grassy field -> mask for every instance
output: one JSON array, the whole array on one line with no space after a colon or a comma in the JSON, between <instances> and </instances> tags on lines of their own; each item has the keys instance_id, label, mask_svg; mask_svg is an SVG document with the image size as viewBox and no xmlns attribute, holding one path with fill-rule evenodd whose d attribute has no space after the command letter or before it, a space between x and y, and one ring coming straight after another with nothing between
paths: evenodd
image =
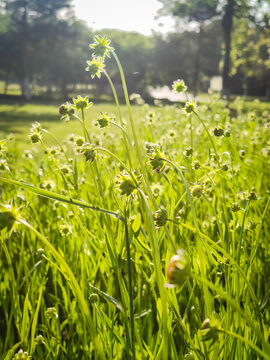
<instances>
[{"instance_id":1,"label":"grassy field","mask_svg":"<svg viewBox=\"0 0 270 360\"><path fill-rule=\"evenodd\" d=\"M0 222L0 359L100 359L196 359L200 360L269 359L270 314L269 183L269 104L256 101L245 103L240 97L228 104L213 93L208 102L192 110L189 117L182 111L182 105L153 107L147 105L127 107L104 104L95 105L84 111L78 110L69 122L60 119L57 105L0 105L0 155L0 187L1 197ZM107 112L111 117L101 116L101 112Z\"/></svg>"}]
</instances>

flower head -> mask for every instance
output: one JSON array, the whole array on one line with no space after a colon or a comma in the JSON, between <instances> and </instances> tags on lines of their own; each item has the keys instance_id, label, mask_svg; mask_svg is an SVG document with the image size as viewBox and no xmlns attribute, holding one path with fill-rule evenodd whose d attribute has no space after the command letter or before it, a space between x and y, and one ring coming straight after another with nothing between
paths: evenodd
<instances>
[{"instance_id":1,"label":"flower head","mask_svg":"<svg viewBox=\"0 0 270 360\"><path fill-rule=\"evenodd\" d=\"M25 353L22 349L20 350L19 351L19 352L15 354L15 356L11 359L16 360L26 360L30 359L30 357L26 351Z\"/></svg>"},{"instance_id":2,"label":"flower head","mask_svg":"<svg viewBox=\"0 0 270 360\"><path fill-rule=\"evenodd\" d=\"M172 87L175 93L179 93L177 94L183 93L187 90L187 86L185 84L184 80L180 79L173 81Z\"/></svg>"},{"instance_id":3,"label":"flower head","mask_svg":"<svg viewBox=\"0 0 270 360\"><path fill-rule=\"evenodd\" d=\"M110 122L114 119L113 118L109 116L106 112L101 112L101 114L99 118L98 117L97 121L101 129L102 128L108 127L110 126Z\"/></svg>"},{"instance_id":4,"label":"flower head","mask_svg":"<svg viewBox=\"0 0 270 360\"><path fill-rule=\"evenodd\" d=\"M85 110L89 108L93 105L93 102L89 102L89 99L87 95L85 98L83 98L79 95L77 98L73 98L73 105L72 103L71 107L76 110L85 109Z\"/></svg>"},{"instance_id":5,"label":"flower head","mask_svg":"<svg viewBox=\"0 0 270 360\"><path fill-rule=\"evenodd\" d=\"M101 36L98 35L94 37L95 42L94 43L89 45L89 47L93 49L93 57L99 57L103 58L107 55L110 59L110 51L114 50L113 49L113 48L109 46L111 42L112 41L108 40L106 36L101 37Z\"/></svg>"},{"instance_id":6,"label":"flower head","mask_svg":"<svg viewBox=\"0 0 270 360\"><path fill-rule=\"evenodd\" d=\"M74 114L74 108L72 108L71 104L68 102L64 103L66 104L61 104L59 107L59 114L62 115L61 118L62 119L66 118L65 119L69 120L72 114Z\"/></svg>"},{"instance_id":7,"label":"flower head","mask_svg":"<svg viewBox=\"0 0 270 360\"><path fill-rule=\"evenodd\" d=\"M126 195L127 196L132 195L132 196L136 193L137 189L137 186L132 177L127 173L123 172L116 176L116 180L117 184L116 187L120 192L120 196Z\"/></svg>"},{"instance_id":8,"label":"flower head","mask_svg":"<svg viewBox=\"0 0 270 360\"><path fill-rule=\"evenodd\" d=\"M197 106L195 102L193 101L188 101L187 103L186 101L185 107L183 109L184 113L188 116L190 116L195 110Z\"/></svg>"},{"instance_id":9,"label":"flower head","mask_svg":"<svg viewBox=\"0 0 270 360\"><path fill-rule=\"evenodd\" d=\"M96 57L98 58L93 58L92 61L87 61L88 66L87 66L85 70L90 72L91 78L94 78L96 75L99 79L101 76L101 72L103 72L103 69L105 66L101 57Z\"/></svg>"},{"instance_id":10,"label":"flower head","mask_svg":"<svg viewBox=\"0 0 270 360\"><path fill-rule=\"evenodd\" d=\"M153 213L153 215L155 223L158 228L164 226L166 224L168 217L168 216L167 212L165 208L162 208Z\"/></svg>"}]
</instances>

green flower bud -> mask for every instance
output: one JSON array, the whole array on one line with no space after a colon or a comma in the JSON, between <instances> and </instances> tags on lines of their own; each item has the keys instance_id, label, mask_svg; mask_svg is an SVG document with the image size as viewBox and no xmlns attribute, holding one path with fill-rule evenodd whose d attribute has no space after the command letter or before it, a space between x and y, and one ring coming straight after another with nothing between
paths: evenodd
<instances>
[{"instance_id":1,"label":"green flower bud","mask_svg":"<svg viewBox=\"0 0 270 360\"><path fill-rule=\"evenodd\" d=\"M187 103L186 101L185 107L183 109L184 113L188 116L192 114L195 110L197 106L195 102L193 101L188 101Z\"/></svg>"},{"instance_id":2,"label":"green flower bud","mask_svg":"<svg viewBox=\"0 0 270 360\"><path fill-rule=\"evenodd\" d=\"M237 212L241 209L239 204L236 202L235 202L231 204L231 208L232 212Z\"/></svg>"},{"instance_id":3,"label":"green flower bud","mask_svg":"<svg viewBox=\"0 0 270 360\"><path fill-rule=\"evenodd\" d=\"M85 142L83 137L79 136L77 136L75 140L75 144L79 147L81 147Z\"/></svg>"},{"instance_id":4,"label":"green flower bud","mask_svg":"<svg viewBox=\"0 0 270 360\"><path fill-rule=\"evenodd\" d=\"M226 137L230 137L230 135L231 135L229 130L226 130L224 133L225 138Z\"/></svg>"},{"instance_id":5,"label":"green flower bud","mask_svg":"<svg viewBox=\"0 0 270 360\"><path fill-rule=\"evenodd\" d=\"M228 171L229 168L227 164L223 164L221 167L221 170L224 171Z\"/></svg>"},{"instance_id":6,"label":"green flower bud","mask_svg":"<svg viewBox=\"0 0 270 360\"><path fill-rule=\"evenodd\" d=\"M34 132L30 134L29 137L31 141L33 144L38 143L42 140L42 136L41 133L35 132Z\"/></svg>"},{"instance_id":7,"label":"green flower bud","mask_svg":"<svg viewBox=\"0 0 270 360\"><path fill-rule=\"evenodd\" d=\"M224 131L222 127L220 125L218 128L217 126L214 130L214 135L217 137L219 137L223 135L224 133Z\"/></svg>"},{"instance_id":8,"label":"green flower bud","mask_svg":"<svg viewBox=\"0 0 270 360\"><path fill-rule=\"evenodd\" d=\"M111 120L112 122L112 118L105 112L101 112L101 116L97 119L97 121L101 129L102 128L109 127L110 125Z\"/></svg>"},{"instance_id":9,"label":"green flower bud","mask_svg":"<svg viewBox=\"0 0 270 360\"><path fill-rule=\"evenodd\" d=\"M94 78L96 75L99 79L101 76L102 71L103 73L103 69L105 66L101 57L96 57L98 58L93 58L92 61L87 61L88 66L87 66L85 70L90 72L91 78Z\"/></svg>"},{"instance_id":10,"label":"green flower bud","mask_svg":"<svg viewBox=\"0 0 270 360\"><path fill-rule=\"evenodd\" d=\"M200 163L198 161L194 161L192 164L192 168L195 170L198 170L200 167Z\"/></svg>"},{"instance_id":11,"label":"green flower bud","mask_svg":"<svg viewBox=\"0 0 270 360\"><path fill-rule=\"evenodd\" d=\"M193 153L193 149L191 147L187 147L184 152L184 155L188 157L192 155Z\"/></svg>"},{"instance_id":12,"label":"green flower bud","mask_svg":"<svg viewBox=\"0 0 270 360\"><path fill-rule=\"evenodd\" d=\"M155 222L157 227L161 227L165 225L168 217L167 212L165 208L162 208L158 210L153 214L154 220Z\"/></svg>"},{"instance_id":13,"label":"green flower bud","mask_svg":"<svg viewBox=\"0 0 270 360\"><path fill-rule=\"evenodd\" d=\"M112 41L108 40L106 36L102 37L98 35L94 37L95 43L89 45L89 47L93 49L93 56L96 57L105 58L103 57L108 56L110 59L110 51L114 50L113 49L113 48L109 46L111 42Z\"/></svg>"},{"instance_id":14,"label":"green flower bud","mask_svg":"<svg viewBox=\"0 0 270 360\"><path fill-rule=\"evenodd\" d=\"M99 301L99 297L98 294L94 293L92 293L89 297L89 302L93 304L94 303L98 302Z\"/></svg>"},{"instance_id":15,"label":"green flower bud","mask_svg":"<svg viewBox=\"0 0 270 360\"><path fill-rule=\"evenodd\" d=\"M79 95L77 99L75 98L73 98L73 104L71 106L73 109L78 110L85 109L85 110L89 108L93 105L93 102L89 102L88 96L87 96L84 98L83 98Z\"/></svg>"},{"instance_id":16,"label":"green flower bud","mask_svg":"<svg viewBox=\"0 0 270 360\"><path fill-rule=\"evenodd\" d=\"M189 275L190 271L190 265L189 258L185 250L183 249L179 249L181 250L178 250L176 255L175 255L171 258L167 267L167 274L168 284L174 286L182 286Z\"/></svg>"},{"instance_id":17,"label":"green flower bud","mask_svg":"<svg viewBox=\"0 0 270 360\"><path fill-rule=\"evenodd\" d=\"M200 184L196 184L196 186L195 184L191 190L191 195L194 197L200 198L202 196L203 192L203 186Z\"/></svg>"}]
</instances>

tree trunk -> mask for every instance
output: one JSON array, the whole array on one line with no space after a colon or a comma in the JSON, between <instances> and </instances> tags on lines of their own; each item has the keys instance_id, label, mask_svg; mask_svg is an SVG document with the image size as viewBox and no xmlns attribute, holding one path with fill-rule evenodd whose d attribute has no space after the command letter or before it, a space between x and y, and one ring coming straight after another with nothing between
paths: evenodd
<instances>
[{"instance_id":1,"label":"tree trunk","mask_svg":"<svg viewBox=\"0 0 270 360\"><path fill-rule=\"evenodd\" d=\"M200 71L200 62L202 45L203 31L202 24L200 24L199 27L199 33L197 39L197 48L195 61L194 65L194 69L193 88L193 92L194 98L197 94L198 90L198 86Z\"/></svg>"},{"instance_id":2,"label":"tree trunk","mask_svg":"<svg viewBox=\"0 0 270 360\"><path fill-rule=\"evenodd\" d=\"M21 93L23 97L27 100L30 100L31 98L31 94L29 85L29 81L28 77L24 77L21 81L20 85L21 89Z\"/></svg>"},{"instance_id":3,"label":"tree trunk","mask_svg":"<svg viewBox=\"0 0 270 360\"><path fill-rule=\"evenodd\" d=\"M270 70L268 70L267 75L266 79L267 77L266 92L266 97L269 102L270 100Z\"/></svg>"},{"instance_id":4,"label":"tree trunk","mask_svg":"<svg viewBox=\"0 0 270 360\"><path fill-rule=\"evenodd\" d=\"M231 35L233 23L234 7L235 0L227 0L227 5L226 3L225 12L222 21L223 32L225 47L225 52L223 70L222 75L223 85L222 92L222 96L229 96L230 92L231 85L231 81L229 73L230 73L230 64L231 42Z\"/></svg>"},{"instance_id":5,"label":"tree trunk","mask_svg":"<svg viewBox=\"0 0 270 360\"><path fill-rule=\"evenodd\" d=\"M21 27L22 37L21 51L22 61L22 68L21 87L21 91L22 95L26 100L30 100L31 99L31 95L29 83L29 68L28 61L29 63L28 44L28 17L27 6L27 2L24 2L24 9L22 17Z\"/></svg>"}]
</instances>

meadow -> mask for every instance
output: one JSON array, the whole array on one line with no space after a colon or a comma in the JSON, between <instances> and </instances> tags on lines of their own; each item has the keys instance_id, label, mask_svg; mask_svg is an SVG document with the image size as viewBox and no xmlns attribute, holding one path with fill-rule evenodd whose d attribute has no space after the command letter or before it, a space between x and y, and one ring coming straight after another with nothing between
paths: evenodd
<instances>
[{"instance_id":1,"label":"meadow","mask_svg":"<svg viewBox=\"0 0 270 360\"><path fill-rule=\"evenodd\" d=\"M246 103L241 97L229 102L220 99L219 94L211 93L206 103L196 104L189 99L183 104L148 106L139 96L134 97L138 104L130 106L121 65L115 53L110 49L118 64L123 83L126 105L119 105L116 92L116 104L92 104L88 98L76 97L71 104L63 104L59 109L54 105L1 105L0 180L1 201L0 226L0 359L196 359L200 360L269 359L270 314L269 183L269 122L270 105L256 100ZM175 91L185 92L184 82L177 81ZM101 76L110 76L100 66Z\"/></svg>"}]
</instances>

